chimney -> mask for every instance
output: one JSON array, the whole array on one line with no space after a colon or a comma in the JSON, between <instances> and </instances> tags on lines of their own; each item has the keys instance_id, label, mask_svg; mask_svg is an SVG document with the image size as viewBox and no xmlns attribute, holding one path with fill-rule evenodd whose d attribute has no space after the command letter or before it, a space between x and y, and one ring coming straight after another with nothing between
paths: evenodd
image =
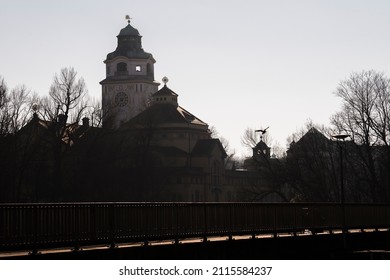
<instances>
[{"instance_id":1,"label":"chimney","mask_svg":"<svg viewBox=\"0 0 390 280\"><path fill-rule=\"evenodd\" d=\"M89 127L89 118L85 117L82 119L82 123L83 127Z\"/></svg>"},{"instance_id":2,"label":"chimney","mask_svg":"<svg viewBox=\"0 0 390 280\"><path fill-rule=\"evenodd\" d=\"M58 117L58 123L61 125L65 125L67 120L67 116L63 114L59 114Z\"/></svg>"}]
</instances>

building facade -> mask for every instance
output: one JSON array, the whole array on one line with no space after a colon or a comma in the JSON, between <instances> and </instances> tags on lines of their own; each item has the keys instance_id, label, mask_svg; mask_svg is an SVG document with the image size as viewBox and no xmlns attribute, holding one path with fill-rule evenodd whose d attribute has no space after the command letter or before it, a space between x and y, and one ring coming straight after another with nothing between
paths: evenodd
<instances>
[{"instance_id":1,"label":"building facade","mask_svg":"<svg viewBox=\"0 0 390 280\"><path fill-rule=\"evenodd\" d=\"M10 140L15 145L14 149L5 148L0 151L16 162L3 166L4 173L17 175L7 177L3 184L8 186L5 195L12 189L14 194L3 198L8 202L97 201L183 201L202 202L267 201L262 194L272 192L270 181L262 176L255 167L249 171L225 170L226 153L219 139L212 138L208 124L184 108L179 103L179 95L167 86L167 78L163 79L164 85L159 89L159 83L154 80L154 60L152 54L143 51L140 32L129 24L119 32L116 50L108 54L104 62L106 67L106 78L100 82L102 89L103 127L93 127L88 124L88 119L84 118L82 125L75 123L66 123L67 116L58 115L56 120L42 120L35 114L31 121ZM269 150L262 142L257 145L256 155L260 149L269 160ZM34 177L38 167L46 176ZM19 148L28 145L29 149Z\"/></svg>"}]
</instances>

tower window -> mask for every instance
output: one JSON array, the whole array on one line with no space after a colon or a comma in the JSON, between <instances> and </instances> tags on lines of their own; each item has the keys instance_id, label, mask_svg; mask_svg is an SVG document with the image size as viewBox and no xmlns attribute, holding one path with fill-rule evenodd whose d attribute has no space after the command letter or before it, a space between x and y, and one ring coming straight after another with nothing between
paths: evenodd
<instances>
[{"instance_id":1,"label":"tower window","mask_svg":"<svg viewBox=\"0 0 390 280\"><path fill-rule=\"evenodd\" d=\"M136 72L141 72L142 70L141 66L139 65L138 64L135 68Z\"/></svg>"},{"instance_id":2,"label":"tower window","mask_svg":"<svg viewBox=\"0 0 390 280\"><path fill-rule=\"evenodd\" d=\"M122 62L120 63L118 63L117 66L117 71L127 71L127 67L126 63Z\"/></svg>"},{"instance_id":3,"label":"tower window","mask_svg":"<svg viewBox=\"0 0 390 280\"><path fill-rule=\"evenodd\" d=\"M127 64L123 62L121 62L117 64L117 74L120 75L127 75Z\"/></svg>"}]
</instances>

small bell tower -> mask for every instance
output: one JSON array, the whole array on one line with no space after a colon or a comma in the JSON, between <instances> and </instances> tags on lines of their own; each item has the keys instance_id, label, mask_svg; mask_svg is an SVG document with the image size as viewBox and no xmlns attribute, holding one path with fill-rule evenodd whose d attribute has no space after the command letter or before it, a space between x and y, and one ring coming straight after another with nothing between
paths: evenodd
<instances>
[{"instance_id":1,"label":"small bell tower","mask_svg":"<svg viewBox=\"0 0 390 280\"><path fill-rule=\"evenodd\" d=\"M140 113L148 106L151 95L158 90L159 83L154 80L154 65L156 61L151 54L144 51L142 47L141 36L138 31L130 23L131 18L127 15L126 18L128 25L121 30L117 37L117 47L115 51L108 54L104 62L106 66L106 78L100 82L102 86L103 127L114 129L118 128L124 123Z\"/></svg>"},{"instance_id":2,"label":"small bell tower","mask_svg":"<svg viewBox=\"0 0 390 280\"><path fill-rule=\"evenodd\" d=\"M252 158L258 160L266 160L270 159L270 153L271 149L263 140L263 136L267 131L269 127L265 128L267 129L261 129L255 130L255 133L259 132L261 133L260 138L260 140L254 148L252 148L253 154Z\"/></svg>"}]
</instances>

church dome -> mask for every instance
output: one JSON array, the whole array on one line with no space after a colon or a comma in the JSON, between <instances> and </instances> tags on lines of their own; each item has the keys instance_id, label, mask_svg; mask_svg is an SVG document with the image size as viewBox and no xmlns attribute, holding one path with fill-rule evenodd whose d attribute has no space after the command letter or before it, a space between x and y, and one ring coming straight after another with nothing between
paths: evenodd
<instances>
[{"instance_id":1,"label":"church dome","mask_svg":"<svg viewBox=\"0 0 390 280\"><path fill-rule=\"evenodd\" d=\"M107 60L110 60L118 56L124 56L131 59L134 58L149 59L150 57L153 61L153 58L151 54L146 52L143 50L141 41L142 37L137 29L130 25L130 23L125 27L123 28L117 36L118 40L118 44L116 50L112 52L107 55Z\"/></svg>"},{"instance_id":2,"label":"church dome","mask_svg":"<svg viewBox=\"0 0 390 280\"><path fill-rule=\"evenodd\" d=\"M125 36L140 36L140 35L137 29L131 26L130 23L124 28L122 29L121 30L118 36L116 37Z\"/></svg>"},{"instance_id":3,"label":"church dome","mask_svg":"<svg viewBox=\"0 0 390 280\"><path fill-rule=\"evenodd\" d=\"M177 108L178 104L178 94L177 94L166 86L165 84L164 87L152 95L152 99L154 103L155 104L159 103L160 104L171 104L176 106Z\"/></svg>"}]
</instances>

